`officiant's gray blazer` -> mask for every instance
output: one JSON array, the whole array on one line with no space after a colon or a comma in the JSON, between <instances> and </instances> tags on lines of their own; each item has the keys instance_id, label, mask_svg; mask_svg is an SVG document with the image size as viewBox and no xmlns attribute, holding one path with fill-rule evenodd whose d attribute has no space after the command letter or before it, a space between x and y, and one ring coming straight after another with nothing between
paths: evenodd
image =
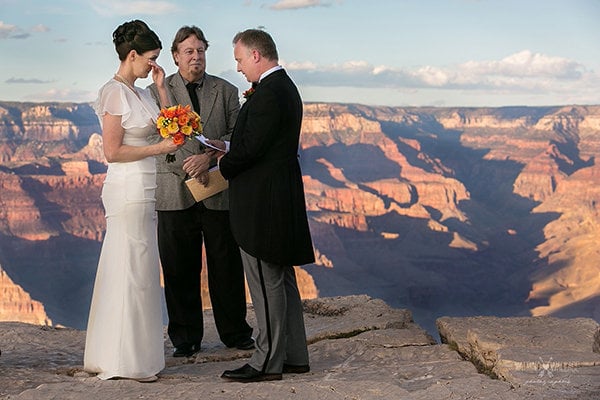
<instances>
[{"instance_id":1,"label":"officiant's gray blazer","mask_svg":"<svg viewBox=\"0 0 600 400\"><path fill-rule=\"evenodd\" d=\"M201 121L204 135L210 139L217 139L229 141L239 111L240 105L237 88L225 80L215 76L205 74L199 98ZM185 183L186 175L182 168L183 160L190 155L204 153L204 147L199 141L193 138L180 147L175 154L177 160L169 164L165 160L165 155L156 156L157 176L156 201L156 210L163 211L187 209L196 203ZM170 96L171 105L191 105L191 101L183 79L178 72L167 77L165 83ZM228 189L202 201L207 208L215 210L228 210ZM156 87L153 83L149 88L155 99L159 98ZM152 144L162 140L158 133L148 139ZM216 165L216 159L211 163Z\"/></svg>"}]
</instances>

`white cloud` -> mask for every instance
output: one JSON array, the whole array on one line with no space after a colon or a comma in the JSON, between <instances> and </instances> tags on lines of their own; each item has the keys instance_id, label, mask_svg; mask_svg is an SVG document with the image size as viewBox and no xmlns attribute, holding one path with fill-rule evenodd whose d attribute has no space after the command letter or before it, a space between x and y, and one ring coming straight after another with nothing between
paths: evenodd
<instances>
[{"instance_id":1,"label":"white cloud","mask_svg":"<svg viewBox=\"0 0 600 400\"><path fill-rule=\"evenodd\" d=\"M268 7L273 10L281 10L298 9L314 7L321 6L330 6L332 2L317 0L280 0Z\"/></svg>"},{"instance_id":2,"label":"white cloud","mask_svg":"<svg viewBox=\"0 0 600 400\"><path fill-rule=\"evenodd\" d=\"M34 32L49 32L50 30L50 28L42 24L38 24L31 28L31 31Z\"/></svg>"},{"instance_id":3,"label":"white cloud","mask_svg":"<svg viewBox=\"0 0 600 400\"><path fill-rule=\"evenodd\" d=\"M318 65L312 62L306 61L302 62L296 62L286 63L282 62L288 69L303 70L316 70L318 67Z\"/></svg>"},{"instance_id":4,"label":"white cloud","mask_svg":"<svg viewBox=\"0 0 600 400\"><path fill-rule=\"evenodd\" d=\"M448 84L451 78L448 72L436 67L428 66L420 68L412 74L416 79L422 81L425 85L429 86L436 87L444 86Z\"/></svg>"},{"instance_id":5,"label":"white cloud","mask_svg":"<svg viewBox=\"0 0 600 400\"><path fill-rule=\"evenodd\" d=\"M2 21L0 21L0 39L3 39L8 38L14 33L18 31L18 29L15 25L7 24Z\"/></svg>"},{"instance_id":6,"label":"white cloud","mask_svg":"<svg viewBox=\"0 0 600 400\"><path fill-rule=\"evenodd\" d=\"M364 61L358 61L352 60L343 63L340 65L340 69L347 71L363 71L366 69L372 69L371 65L368 62Z\"/></svg>"},{"instance_id":7,"label":"white cloud","mask_svg":"<svg viewBox=\"0 0 600 400\"><path fill-rule=\"evenodd\" d=\"M119 16L142 15L167 15L180 9L175 3L167 1L154 1L150 0L144 1L102 0L96 0L91 3L92 8L99 14L105 16Z\"/></svg>"},{"instance_id":8,"label":"white cloud","mask_svg":"<svg viewBox=\"0 0 600 400\"><path fill-rule=\"evenodd\" d=\"M513 54L499 61L469 62L461 65L460 69L475 75L499 75L519 77L539 77L541 76L554 77L565 79L576 79L581 77L583 66L580 64L562 57L553 57L538 53L533 53L527 49L523 51Z\"/></svg>"},{"instance_id":9,"label":"white cloud","mask_svg":"<svg viewBox=\"0 0 600 400\"><path fill-rule=\"evenodd\" d=\"M22 29L15 25L7 24L0 20L0 39L25 39L31 36L31 34L26 32ZM48 27L42 24L34 25L30 30L32 32L47 32L51 30Z\"/></svg>"},{"instance_id":10,"label":"white cloud","mask_svg":"<svg viewBox=\"0 0 600 400\"><path fill-rule=\"evenodd\" d=\"M29 100L39 102L54 101L63 102L75 102L80 103L85 102L89 102L97 96L97 92L92 91L72 90L66 89L51 89L47 91L24 96L25 100Z\"/></svg>"},{"instance_id":11,"label":"white cloud","mask_svg":"<svg viewBox=\"0 0 600 400\"><path fill-rule=\"evenodd\" d=\"M555 57L524 50L499 60L485 61L470 61L457 65L441 67L437 66L423 66L411 69L381 65L375 66L365 61L352 61L324 66L309 62L291 62L285 65L298 84L319 87L358 87L408 89L434 89L451 90L525 93L529 92L546 93L588 92L590 86L597 87L600 75L588 70L580 63L561 57Z\"/></svg>"},{"instance_id":12,"label":"white cloud","mask_svg":"<svg viewBox=\"0 0 600 400\"><path fill-rule=\"evenodd\" d=\"M24 78L15 78L13 77L6 80L5 83L10 84L42 84L54 82L53 80L43 80L35 78L26 79Z\"/></svg>"}]
</instances>

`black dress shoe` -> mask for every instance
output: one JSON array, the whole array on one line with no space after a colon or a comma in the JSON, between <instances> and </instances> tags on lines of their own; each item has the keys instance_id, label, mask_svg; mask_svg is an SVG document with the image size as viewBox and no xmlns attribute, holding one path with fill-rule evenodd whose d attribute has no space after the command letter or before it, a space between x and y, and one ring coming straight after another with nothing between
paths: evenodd
<instances>
[{"instance_id":1,"label":"black dress shoe","mask_svg":"<svg viewBox=\"0 0 600 400\"><path fill-rule=\"evenodd\" d=\"M238 382L255 382L277 380L282 380L282 374L265 374L255 369L248 364L246 364L240 368L233 370L226 370L221 376L222 378Z\"/></svg>"},{"instance_id":2,"label":"black dress shoe","mask_svg":"<svg viewBox=\"0 0 600 400\"><path fill-rule=\"evenodd\" d=\"M175 347L173 354L173 357L190 357L199 352L201 348L200 342L195 344L185 344Z\"/></svg>"},{"instance_id":3,"label":"black dress shoe","mask_svg":"<svg viewBox=\"0 0 600 400\"><path fill-rule=\"evenodd\" d=\"M285 373L299 374L306 373L310 371L310 366L308 365L293 365L285 364L284 363L282 372Z\"/></svg>"},{"instance_id":4,"label":"black dress shoe","mask_svg":"<svg viewBox=\"0 0 600 400\"><path fill-rule=\"evenodd\" d=\"M255 340L251 337L248 338L237 343L235 345L236 348L242 350L247 350L254 349L255 347Z\"/></svg>"}]
</instances>

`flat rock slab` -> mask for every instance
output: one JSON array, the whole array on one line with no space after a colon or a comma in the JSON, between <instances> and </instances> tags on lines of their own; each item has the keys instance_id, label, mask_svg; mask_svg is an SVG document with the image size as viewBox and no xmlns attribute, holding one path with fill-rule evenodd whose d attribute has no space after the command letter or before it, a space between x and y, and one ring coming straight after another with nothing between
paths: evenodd
<instances>
[{"instance_id":1,"label":"flat rock slab","mask_svg":"<svg viewBox=\"0 0 600 400\"><path fill-rule=\"evenodd\" d=\"M321 298L304 302L305 321L308 342L312 343L326 338L347 337L363 332L378 329L404 328L413 323L412 313L405 309L393 309L381 300L362 295L341 297Z\"/></svg>"},{"instance_id":2,"label":"flat rock slab","mask_svg":"<svg viewBox=\"0 0 600 400\"><path fill-rule=\"evenodd\" d=\"M443 343L447 343L458 351L465 359L469 359L483 372L520 386L537 386L556 393L597 393L600 399L600 354L595 351L598 347L600 325L593 320L585 318L564 319L549 317L513 317L509 318L487 317L476 317L456 318L445 317L437 319L436 324Z\"/></svg>"},{"instance_id":3,"label":"flat rock slab","mask_svg":"<svg viewBox=\"0 0 600 400\"><path fill-rule=\"evenodd\" d=\"M589 385L564 384L551 387L547 378L544 384L518 385L480 373L475 365L456 351L456 345L437 344L425 330L413 323L410 311L392 309L383 302L366 296L351 296L304 301L305 314L312 370L305 374L285 374L282 381L243 384L224 381L219 377L225 369L237 368L247 361L252 352L226 348L219 342L210 311L205 312L205 336L201 352L193 358L171 358L172 348L165 334L166 369L159 375L159 382L144 384L129 380L102 381L81 370L86 332L69 329L57 329L17 323L0 323L0 399L58 399L63 400L116 399L166 399L189 400L203 398L214 400L227 399L362 400L407 399L411 400L452 399L554 400L563 399L592 399L597 392L590 391ZM587 382L595 376L595 367L580 367L578 378L571 378L570 382ZM512 371L517 379L526 380L528 371ZM249 323L254 324L254 311L248 307ZM465 344L468 329L462 329Z\"/></svg>"}]
</instances>

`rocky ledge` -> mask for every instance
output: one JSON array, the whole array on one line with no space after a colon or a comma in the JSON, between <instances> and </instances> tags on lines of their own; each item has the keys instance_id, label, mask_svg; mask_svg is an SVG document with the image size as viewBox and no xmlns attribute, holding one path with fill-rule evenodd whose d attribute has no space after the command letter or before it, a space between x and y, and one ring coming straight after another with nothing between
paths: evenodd
<instances>
[{"instance_id":1,"label":"rocky ledge","mask_svg":"<svg viewBox=\"0 0 600 400\"><path fill-rule=\"evenodd\" d=\"M156 383L140 383L128 380L101 381L81 370L86 332L65 328L53 328L10 322L0 323L0 399L179 399L295 399L299 400L368 399L515 399L597 399L600 392L600 325L591 319L561 319L545 317L511 318L485 317L454 318L444 317L437 320L441 344L413 322L410 310L389 308L383 301L365 296L308 299L304 304L312 371L302 375L286 374L282 381L242 384L223 381L219 377L223 370L239 367L252 352L228 349L218 341L211 312L205 314L206 333L201 352L189 359L172 358L170 342L165 340L166 367ZM249 319L253 322L254 314L250 306Z\"/></svg>"}]
</instances>

